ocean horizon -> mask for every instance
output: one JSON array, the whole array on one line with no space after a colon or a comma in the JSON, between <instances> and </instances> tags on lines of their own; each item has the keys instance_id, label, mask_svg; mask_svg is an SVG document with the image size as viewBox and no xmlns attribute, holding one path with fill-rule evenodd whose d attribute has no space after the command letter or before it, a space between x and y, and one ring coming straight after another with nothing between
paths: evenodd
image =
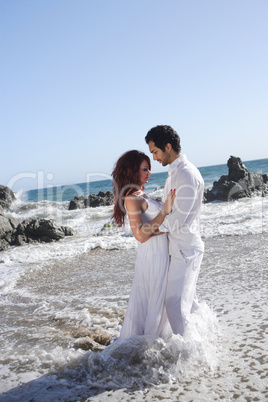
<instances>
[{"instance_id":1,"label":"ocean horizon","mask_svg":"<svg viewBox=\"0 0 268 402\"><path fill-rule=\"evenodd\" d=\"M87 196L90 194L96 194L100 191L112 191L112 178L108 179L97 180L63 185L49 186L36 189L26 190L20 189L17 193L26 200L28 201L35 202L44 200L59 201L69 201L76 196ZM201 167L198 168L205 182L205 188L211 188L214 181L218 180L223 175L228 175L228 169L227 164L220 164L218 165L213 165ZM243 162L247 169L252 173L268 173L268 158L263 159L253 160ZM151 174L149 182L146 186L146 191L155 191L160 186L164 186L168 173L167 171Z\"/></svg>"}]
</instances>

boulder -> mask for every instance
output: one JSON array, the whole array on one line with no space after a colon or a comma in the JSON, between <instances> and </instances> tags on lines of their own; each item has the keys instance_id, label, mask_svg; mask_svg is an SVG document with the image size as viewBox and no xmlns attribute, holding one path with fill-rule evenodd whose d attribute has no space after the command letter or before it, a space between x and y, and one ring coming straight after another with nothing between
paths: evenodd
<instances>
[{"instance_id":1,"label":"boulder","mask_svg":"<svg viewBox=\"0 0 268 402\"><path fill-rule=\"evenodd\" d=\"M228 161L227 164L229 170L228 175L221 176L219 180L214 182L212 189L204 191L204 202L210 202L215 200L226 201L239 199L245 197L250 197L255 194L259 194L266 197L268 194L267 174L250 173L239 157L231 156Z\"/></svg>"},{"instance_id":2,"label":"boulder","mask_svg":"<svg viewBox=\"0 0 268 402\"><path fill-rule=\"evenodd\" d=\"M76 196L69 204L69 210L79 209L83 209L88 207L92 207L105 206L113 205L114 201L113 193L110 191L105 192L101 191L96 195L97 194L91 194L87 197L83 196Z\"/></svg>"},{"instance_id":3,"label":"boulder","mask_svg":"<svg viewBox=\"0 0 268 402\"><path fill-rule=\"evenodd\" d=\"M62 229L66 237L67 236L73 236L75 234L75 230L67 226L61 226Z\"/></svg>"},{"instance_id":4,"label":"boulder","mask_svg":"<svg viewBox=\"0 0 268 402\"><path fill-rule=\"evenodd\" d=\"M97 195L94 194L90 194L88 198L89 202L88 201L88 206L91 207L106 206L113 205L114 201L113 193L110 191L104 192L100 191Z\"/></svg>"},{"instance_id":5,"label":"boulder","mask_svg":"<svg viewBox=\"0 0 268 402\"><path fill-rule=\"evenodd\" d=\"M4 213L2 208L0 206L0 251L1 251L7 248L11 245L22 245L26 243L51 242L62 239L66 236L71 236L75 234L74 230L68 227L63 226L59 226L56 222L52 220L40 219L29 219L21 222L13 218L6 217Z\"/></svg>"},{"instance_id":6,"label":"boulder","mask_svg":"<svg viewBox=\"0 0 268 402\"><path fill-rule=\"evenodd\" d=\"M243 179L247 177L249 172L248 171L244 164L242 162L240 158L238 157L231 156L227 162L227 164L229 171L228 178L230 181L239 182L239 180Z\"/></svg>"},{"instance_id":7,"label":"boulder","mask_svg":"<svg viewBox=\"0 0 268 402\"><path fill-rule=\"evenodd\" d=\"M0 206L3 208L8 208L11 204L16 198L12 190L8 187L1 185L0 186Z\"/></svg>"},{"instance_id":8,"label":"boulder","mask_svg":"<svg viewBox=\"0 0 268 402\"><path fill-rule=\"evenodd\" d=\"M54 220L40 219L30 219L22 221L22 222L14 218L8 218L5 214L3 208L8 208L15 199L14 193L7 187L0 185L0 252L11 245L22 245L26 243L41 242L50 242L62 239L66 236L71 236L75 234L74 230L72 228L58 225Z\"/></svg>"},{"instance_id":9,"label":"boulder","mask_svg":"<svg viewBox=\"0 0 268 402\"><path fill-rule=\"evenodd\" d=\"M0 251L1 251L8 247L14 240L14 234L18 225L19 225L19 221L13 218L9 218L5 216L3 209L0 206Z\"/></svg>"},{"instance_id":10,"label":"boulder","mask_svg":"<svg viewBox=\"0 0 268 402\"><path fill-rule=\"evenodd\" d=\"M59 225L53 220L39 219L32 219L34 218L23 221L19 224L15 233L14 234L14 244L21 245L25 243L42 242L50 242L62 239L66 236L74 235L74 231L68 227L63 227Z\"/></svg>"},{"instance_id":11,"label":"boulder","mask_svg":"<svg viewBox=\"0 0 268 402\"><path fill-rule=\"evenodd\" d=\"M84 196L76 196L73 201L72 199L69 204L69 210L82 209L86 208L88 200L88 198Z\"/></svg>"}]
</instances>

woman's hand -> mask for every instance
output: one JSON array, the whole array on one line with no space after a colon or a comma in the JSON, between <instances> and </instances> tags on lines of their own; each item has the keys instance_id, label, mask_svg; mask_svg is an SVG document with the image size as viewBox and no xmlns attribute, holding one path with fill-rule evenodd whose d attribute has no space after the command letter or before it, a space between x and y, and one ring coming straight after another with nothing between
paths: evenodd
<instances>
[{"instance_id":1,"label":"woman's hand","mask_svg":"<svg viewBox=\"0 0 268 402\"><path fill-rule=\"evenodd\" d=\"M175 189L173 190L171 189L164 204L163 208L163 212L166 216L167 215L171 212L175 199L176 195L176 191Z\"/></svg>"},{"instance_id":2,"label":"woman's hand","mask_svg":"<svg viewBox=\"0 0 268 402\"><path fill-rule=\"evenodd\" d=\"M127 196L125 200L125 206L128 214L130 226L134 236L139 242L143 243L149 239L153 235L157 235L161 234L158 230L160 226L163 222L166 216L171 212L175 199L175 190L171 190L168 195L166 202L165 202L162 210L153 220L149 222L144 224L141 216L144 211L148 208L148 203L144 198L135 196ZM142 204L146 204L146 206Z\"/></svg>"}]
</instances>

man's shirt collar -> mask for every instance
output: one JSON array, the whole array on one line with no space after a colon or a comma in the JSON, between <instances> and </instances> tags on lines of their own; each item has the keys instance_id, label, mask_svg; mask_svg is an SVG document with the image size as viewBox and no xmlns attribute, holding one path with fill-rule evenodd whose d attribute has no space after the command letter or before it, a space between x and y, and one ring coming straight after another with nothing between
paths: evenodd
<instances>
[{"instance_id":1,"label":"man's shirt collar","mask_svg":"<svg viewBox=\"0 0 268 402\"><path fill-rule=\"evenodd\" d=\"M176 168L181 163L186 161L187 159L186 155L182 154L174 160L169 166L168 174L171 175L172 175L172 174Z\"/></svg>"}]
</instances>

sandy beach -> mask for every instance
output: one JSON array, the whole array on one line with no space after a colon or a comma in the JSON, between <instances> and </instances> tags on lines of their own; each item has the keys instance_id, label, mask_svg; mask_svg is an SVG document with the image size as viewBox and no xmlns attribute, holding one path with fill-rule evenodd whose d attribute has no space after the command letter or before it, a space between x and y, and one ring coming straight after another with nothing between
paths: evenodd
<instances>
[{"instance_id":1,"label":"sandy beach","mask_svg":"<svg viewBox=\"0 0 268 402\"><path fill-rule=\"evenodd\" d=\"M0 396L0 401L100 401L107 400L142 401L155 400L212 401L216 400L263 401L268 399L266 378L268 365L267 360L267 234L242 236L220 236L207 239L205 243L206 250L198 285L199 300L207 309L210 318L199 326L203 332L198 340L190 334L182 349L179 339L174 338L171 344L147 343L145 357L146 364L158 358L158 369L153 376L151 371L146 372L144 363L124 360L125 368L120 367L113 371L103 365L102 357L109 348L95 344L96 349L104 348L102 352L95 352L78 349L79 344L85 348L90 347L89 336L94 337L104 344L108 338L116 335L120 329L132 279L136 250L94 250L78 257L47 265L45 269L29 272L17 282L16 289L10 297L16 297L12 312L9 305L2 313L6 320L11 320L20 312L20 320L13 324L18 330L6 334L9 338L10 351L1 363L12 367L8 378L4 378L7 392ZM170 353L170 348L175 346L181 352L185 352L185 345L193 341L196 345L182 359L174 360ZM24 337L24 358L11 352L15 342ZM12 370L17 373L25 384L20 387L12 387ZM124 382L124 371L133 377L133 382ZM32 299L32 303L27 303L27 297ZM36 354L41 363L37 364ZM68 356L63 352L69 349ZM54 359L51 353L58 354ZM31 375L36 377L31 382ZM38 368L39 375L34 370Z\"/></svg>"}]
</instances>

